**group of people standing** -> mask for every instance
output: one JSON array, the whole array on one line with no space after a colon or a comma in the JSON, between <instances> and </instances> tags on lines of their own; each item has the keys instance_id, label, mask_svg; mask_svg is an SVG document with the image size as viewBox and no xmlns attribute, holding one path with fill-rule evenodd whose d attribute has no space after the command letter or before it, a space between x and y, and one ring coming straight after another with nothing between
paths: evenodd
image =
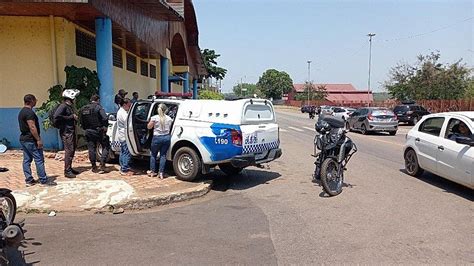
<instances>
[{"instance_id":1,"label":"group of people standing","mask_svg":"<svg viewBox=\"0 0 474 266\"><path fill-rule=\"evenodd\" d=\"M59 133L64 147L64 176L68 178L74 178L81 173L72 167L73 160L77 146L77 137L76 126L78 121L84 130L87 143L89 159L91 164L91 170L95 173L102 174L107 172L106 163L110 150L110 140L107 135L108 119L106 112L100 104L100 95L91 95L90 103L84 106L77 112L74 106L74 101L79 94L79 90L67 89L62 92L63 102L52 110L49 118L53 126L59 129ZM55 185L54 180L49 180L46 173L44 161L43 146L38 118L33 109L37 102L36 96L27 93L24 97L24 107L19 111L18 119L20 130L20 142L23 152L23 170L27 187L34 185L38 182L42 185L48 186ZM147 125L148 129L153 129L153 137L151 147L150 169L148 176L164 178L164 169L166 161L166 154L170 145L170 132L173 119L166 114L167 106L160 103L156 115L152 116ZM117 114L117 131L121 149L119 158L121 175L129 176L134 174L129 165L131 159L131 155L126 142L126 130L128 113L133 103L138 100L138 93L133 92L133 99L126 98L127 93L121 89L114 99L119 108ZM33 178L30 165L34 161L36 165L38 181ZM96 151L99 144L101 148L101 156L98 167ZM160 153L159 168L156 170L156 159L158 151Z\"/></svg>"}]
</instances>

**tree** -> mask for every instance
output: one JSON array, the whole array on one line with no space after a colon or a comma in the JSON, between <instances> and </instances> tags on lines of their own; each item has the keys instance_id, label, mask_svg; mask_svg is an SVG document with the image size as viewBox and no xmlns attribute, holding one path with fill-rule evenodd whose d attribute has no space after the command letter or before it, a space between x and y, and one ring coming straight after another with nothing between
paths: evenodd
<instances>
[{"instance_id":1,"label":"tree","mask_svg":"<svg viewBox=\"0 0 474 266\"><path fill-rule=\"evenodd\" d=\"M206 75L206 78L214 78L218 80L223 80L227 72L227 70L223 68L217 66L217 58L220 57L220 54L216 54L215 50L205 49L201 51L205 67L208 73L208 75Z\"/></svg>"},{"instance_id":2,"label":"tree","mask_svg":"<svg viewBox=\"0 0 474 266\"><path fill-rule=\"evenodd\" d=\"M293 88L293 82L288 73L283 71L279 71L274 69L266 70L260 78L257 84L257 87L262 93L266 98L281 99L282 94L290 92Z\"/></svg>"},{"instance_id":3,"label":"tree","mask_svg":"<svg viewBox=\"0 0 474 266\"><path fill-rule=\"evenodd\" d=\"M296 100L302 101L307 100L308 100L308 93L309 95L309 100L324 100L327 96L328 92L327 94L326 86L324 85L320 85L316 86L311 82L306 82L304 86L304 93L301 93L296 95Z\"/></svg>"},{"instance_id":4,"label":"tree","mask_svg":"<svg viewBox=\"0 0 474 266\"><path fill-rule=\"evenodd\" d=\"M224 95L220 93L209 90L201 90L199 94L199 99L203 99L218 100L222 100L224 99Z\"/></svg>"},{"instance_id":5,"label":"tree","mask_svg":"<svg viewBox=\"0 0 474 266\"><path fill-rule=\"evenodd\" d=\"M263 96L263 95L259 89L258 89L256 84L244 83L240 84L238 84L233 87L233 92L236 96L243 97L247 96L248 97L253 97L254 93L255 94L260 97Z\"/></svg>"},{"instance_id":6,"label":"tree","mask_svg":"<svg viewBox=\"0 0 474 266\"><path fill-rule=\"evenodd\" d=\"M439 52L426 55L419 55L414 66L407 64L399 64L390 70L390 80L385 82L384 86L390 94L392 98L403 100L438 99L459 99L465 97L468 92L470 83L472 70L459 60L455 63L443 65L439 60L441 56Z\"/></svg>"}]
</instances>

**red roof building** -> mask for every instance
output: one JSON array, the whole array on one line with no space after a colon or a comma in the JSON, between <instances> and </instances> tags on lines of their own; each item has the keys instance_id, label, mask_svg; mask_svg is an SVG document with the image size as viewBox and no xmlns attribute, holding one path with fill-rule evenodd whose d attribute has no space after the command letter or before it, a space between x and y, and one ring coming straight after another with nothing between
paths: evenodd
<instances>
[{"instance_id":1,"label":"red roof building","mask_svg":"<svg viewBox=\"0 0 474 266\"><path fill-rule=\"evenodd\" d=\"M373 96L371 91L365 90L358 90L351 84L314 84L315 87L324 86L328 94L327 95L326 100L327 100L335 104L343 105L344 104L359 104L357 103L367 104L367 102L372 103L373 101ZM294 84L293 87L294 87L293 91L288 94L288 100L295 100L297 94L304 94L304 84Z\"/></svg>"}]
</instances>

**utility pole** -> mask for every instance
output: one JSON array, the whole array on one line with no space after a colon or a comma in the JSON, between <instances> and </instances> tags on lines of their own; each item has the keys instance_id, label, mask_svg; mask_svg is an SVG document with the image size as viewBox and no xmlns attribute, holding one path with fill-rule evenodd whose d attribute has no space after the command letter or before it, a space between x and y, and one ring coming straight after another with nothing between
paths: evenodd
<instances>
[{"instance_id":1,"label":"utility pole","mask_svg":"<svg viewBox=\"0 0 474 266\"><path fill-rule=\"evenodd\" d=\"M369 63L368 80L368 101L367 106L370 106L370 93L371 87L370 83L371 79L371 53L372 41L372 37L376 35L375 33L370 33L366 35L369 37Z\"/></svg>"},{"instance_id":2,"label":"utility pole","mask_svg":"<svg viewBox=\"0 0 474 266\"><path fill-rule=\"evenodd\" d=\"M307 94L308 98L308 104L309 106L310 96L310 88L311 90L310 85L310 66L312 61L309 60L307 61L308 65L308 79L307 84L308 96Z\"/></svg>"}]
</instances>

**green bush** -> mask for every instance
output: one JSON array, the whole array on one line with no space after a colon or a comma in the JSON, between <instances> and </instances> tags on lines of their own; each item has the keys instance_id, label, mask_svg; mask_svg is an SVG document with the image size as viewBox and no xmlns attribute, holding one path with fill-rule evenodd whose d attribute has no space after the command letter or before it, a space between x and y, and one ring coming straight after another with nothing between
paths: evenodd
<instances>
[{"instance_id":1,"label":"green bush","mask_svg":"<svg viewBox=\"0 0 474 266\"><path fill-rule=\"evenodd\" d=\"M199 99L205 99L218 100L222 100L224 99L224 95L220 93L209 90L202 90L199 95Z\"/></svg>"},{"instance_id":2,"label":"green bush","mask_svg":"<svg viewBox=\"0 0 474 266\"><path fill-rule=\"evenodd\" d=\"M76 89L81 92L75 101L75 108L78 109L89 103L90 98L93 94L97 94L100 84L97 74L97 72L84 67L80 68L73 66L66 66L64 70L66 73L66 83L64 88L62 85L55 85L48 90L49 94L49 99L38 108L38 115L42 117L47 117L51 109L52 109L62 101L62 93L65 88L70 89ZM43 119L43 126L46 130L51 127L49 119Z\"/></svg>"}]
</instances>

